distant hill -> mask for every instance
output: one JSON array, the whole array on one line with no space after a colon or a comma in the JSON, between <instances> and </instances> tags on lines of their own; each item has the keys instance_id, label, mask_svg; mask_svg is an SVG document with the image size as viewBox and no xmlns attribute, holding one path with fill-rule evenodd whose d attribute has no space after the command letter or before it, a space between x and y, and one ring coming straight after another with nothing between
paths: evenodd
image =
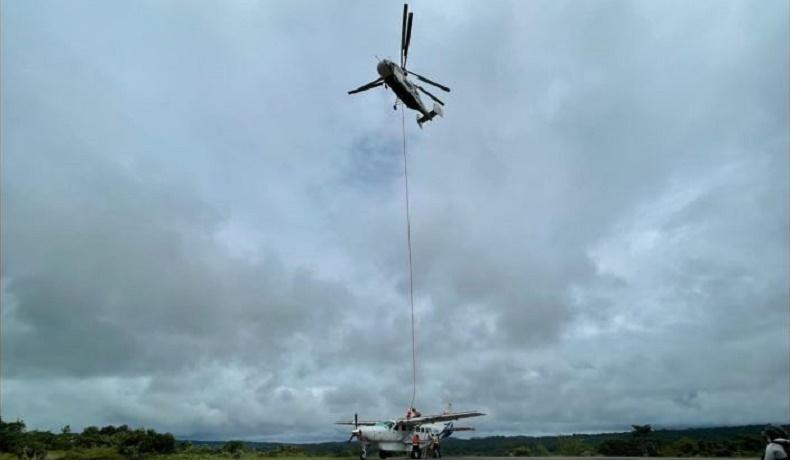
<instances>
[{"instance_id":1,"label":"distant hill","mask_svg":"<svg viewBox=\"0 0 790 460\"><path fill-rule=\"evenodd\" d=\"M706 428L660 429L655 430L649 425L634 425L631 432L548 436L496 436L466 439L449 438L443 442L443 452L448 455L465 456L541 456L684 457L744 457L759 458L766 445L760 434L763 425ZM171 433L157 433L154 429L131 428L126 425L83 428L82 433L73 433L68 424L58 433L37 430L27 431L24 421L5 422L0 418L0 457L7 453L22 458L45 458L50 451L68 452L67 458L79 459L97 458L106 459L140 458L157 455L164 459L168 454L188 455L180 458L224 458L230 456L238 458L246 451L257 458L320 456L351 458L358 456L359 448L356 443L334 442L300 444L267 442L217 441L199 441L177 440Z\"/></svg>"},{"instance_id":2,"label":"distant hill","mask_svg":"<svg viewBox=\"0 0 790 460\"><path fill-rule=\"evenodd\" d=\"M646 424L647 432L641 433L636 430L629 432L551 436L495 436L467 439L449 438L443 441L443 452L448 455L491 456L591 456L595 455L614 456L655 456L688 457L700 456L715 457L759 457L765 445L760 433L764 425L754 425L702 428L662 429L653 430ZM358 450L356 443L332 442L299 444L262 442L246 442L247 448L272 452L287 446L291 450L298 450L310 455L323 456L345 456L357 454ZM192 441L194 445L221 446L223 442Z\"/></svg>"}]
</instances>

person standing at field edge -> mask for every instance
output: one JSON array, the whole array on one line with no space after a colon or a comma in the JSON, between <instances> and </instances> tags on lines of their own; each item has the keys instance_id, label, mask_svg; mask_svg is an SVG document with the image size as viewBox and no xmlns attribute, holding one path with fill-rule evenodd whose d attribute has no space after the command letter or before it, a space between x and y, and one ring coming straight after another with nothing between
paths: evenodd
<instances>
[{"instance_id":1,"label":"person standing at field edge","mask_svg":"<svg viewBox=\"0 0 790 460\"><path fill-rule=\"evenodd\" d=\"M762 460L783 460L788 459L788 452L790 452L790 442L788 439L787 433L781 427L774 425L768 425L763 429L762 434L765 438L768 444L767 445Z\"/></svg>"}]
</instances>

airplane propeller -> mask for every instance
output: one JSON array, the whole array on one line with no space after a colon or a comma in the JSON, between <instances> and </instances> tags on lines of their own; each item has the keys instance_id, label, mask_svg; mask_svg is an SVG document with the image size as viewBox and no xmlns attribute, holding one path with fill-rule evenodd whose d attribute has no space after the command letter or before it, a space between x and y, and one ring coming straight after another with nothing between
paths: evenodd
<instances>
[{"instance_id":1,"label":"airplane propeller","mask_svg":"<svg viewBox=\"0 0 790 460\"><path fill-rule=\"evenodd\" d=\"M356 412L354 415L354 425L355 429L352 432L347 442L351 442L352 440L355 436L359 436L358 419L358 415Z\"/></svg>"}]
</instances>

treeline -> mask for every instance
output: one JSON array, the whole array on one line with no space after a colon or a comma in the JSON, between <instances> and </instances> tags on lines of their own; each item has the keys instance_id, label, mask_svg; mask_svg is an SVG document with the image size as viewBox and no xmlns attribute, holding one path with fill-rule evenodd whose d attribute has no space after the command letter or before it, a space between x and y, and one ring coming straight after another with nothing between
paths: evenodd
<instances>
[{"instance_id":1,"label":"treeline","mask_svg":"<svg viewBox=\"0 0 790 460\"><path fill-rule=\"evenodd\" d=\"M467 440L450 438L444 443L443 450L448 455L525 456L600 456L633 457L760 457L765 447L765 442L760 433L762 425L734 427L676 430L653 430L650 425L635 425L631 432L584 435L580 434L564 436L530 437L525 436L476 438Z\"/></svg>"},{"instance_id":2,"label":"treeline","mask_svg":"<svg viewBox=\"0 0 790 460\"><path fill-rule=\"evenodd\" d=\"M60 433L54 434L48 431L27 431L24 421L6 422L0 419L0 453L10 453L20 459L31 460L45 460L48 453L54 453L59 460L116 460L141 459L179 453L188 458L222 457L227 458L239 458L246 453L255 453L255 457L304 457L310 454L298 446L273 443L251 443L236 441L202 443L176 440L171 433L158 433L154 430L141 428L133 429L126 425L116 426L109 425L101 428L93 426L86 427L81 433L73 433L68 425L62 428ZM344 442L345 450L338 449L334 454L346 457L355 456Z\"/></svg>"},{"instance_id":3,"label":"treeline","mask_svg":"<svg viewBox=\"0 0 790 460\"><path fill-rule=\"evenodd\" d=\"M251 455L255 457L331 457L352 458L359 455L357 443L333 442L313 444L289 444L234 441L219 442L177 441L170 432L162 434L150 429L132 429L127 426L86 427L81 433L73 433L67 425L57 435L47 431L27 431L23 421L5 422L0 419L0 452L9 453L25 460L43 460L50 451L60 460L81 460L104 459L115 460L147 458L160 455L179 454L178 458L230 457L235 458ZM760 457L766 445L761 435L762 425L678 430L653 430L650 425L634 425L631 432L538 437L516 436L501 436L466 439L449 438L443 442L442 449L447 456L489 456L538 457L561 456L668 457Z\"/></svg>"},{"instance_id":4,"label":"treeline","mask_svg":"<svg viewBox=\"0 0 790 460\"><path fill-rule=\"evenodd\" d=\"M654 430L651 425L635 425L630 432L537 437L521 436L500 436L466 439L450 438L443 441L442 446L443 453L448 456L535 457L563 456L660 457L739 457L760 458L765 447L765 442L760 433L764 425L755 425L732 427ZM330 442L291 446L268 443L245 442L240 444L247 452L254 451L263 456L288 456L290 452L300 456L355 458L361 450L356 443ZM212 448L214 452L227 451L228 443L214 442L195 442L195 448ZM371 458L376 458L375 450L371 450Z\"/></svg>"},{"instance_id":5,"label":"treeline","mask_svg":"<svg viewBox=\"0 0 790 460\"><path fill-rule=\"evenodd\" d=\"M100 428L93 426L87 427L80 433L73 433L68 425L62 428L61 432L57 434L46 431L27 431L23 421L7 422L0 419L0 452L11 453L20 458L34 460L45 459L49 451L63 451L64 455L58 458L62 460L82 460L88 458L141 458L148 454L168 454L176 452L176 441L173 435L169 433L162 434L150 429L139 428L132 429L125 425L117 426L107 426Z\"/></svg>"}]
</instances>

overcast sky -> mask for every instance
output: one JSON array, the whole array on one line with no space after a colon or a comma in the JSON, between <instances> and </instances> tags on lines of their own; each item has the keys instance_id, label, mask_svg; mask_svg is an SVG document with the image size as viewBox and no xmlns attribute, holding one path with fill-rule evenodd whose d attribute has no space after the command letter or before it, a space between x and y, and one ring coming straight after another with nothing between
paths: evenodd
<instances>
[{"instance_id":1,"label":"overcast sky","mask_svg":"<svg viewBox=\"0 0 790 460\"><path fill-rule=\"evenodd\" d=\"M347 432L331 423L354 415L371 420L403 415L411 397L408 273L400 112L392 111L393 94L382 88L348 97L347 91L376 78L376 57L399 58L401 1L6 1L2 7L2 418L22 418L32 430L115 424L150 427L190 439L346 440ZM484 411L475 435L547 434L628 429L632 422L662 427L790 422L790 332L788 270L788 1L412 1L415 16L409 68L449 86L444 117L417 129L414 112L406 112L416 314L418 406L425 414L452 408Z\"/></svg>"}]
</instances>

